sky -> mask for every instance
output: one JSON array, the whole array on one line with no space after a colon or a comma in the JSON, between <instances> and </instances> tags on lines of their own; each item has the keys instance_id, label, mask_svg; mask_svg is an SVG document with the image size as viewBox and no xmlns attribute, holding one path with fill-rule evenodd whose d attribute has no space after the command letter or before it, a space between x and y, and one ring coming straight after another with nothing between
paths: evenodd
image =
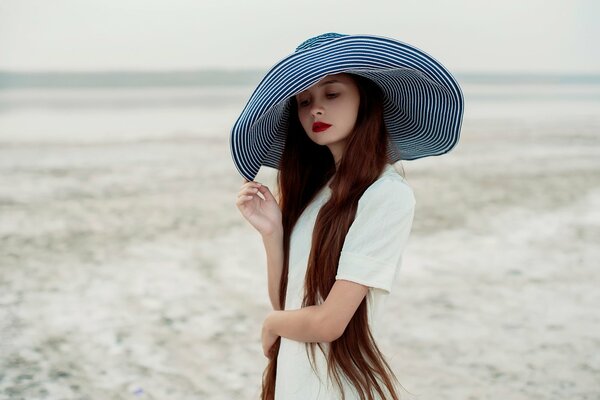
<instances>
[{"instance_id":1,"label":"sky","mask_svg":"<svg viewBox=\"0 0 600 400\"><path fill-rule=\"evenodd\" d=\"M293 52L296 46L306 39L322 33L370 34L391 37L421 48L455 72L568 73L600 73L600 48L597 44L600 34L600 0L506 0L498 1L464 0L370 0L329 1L235 0L0 0L0 70L29 71L187 70L213 68L241 69L246 68L266 69Z\"/></svg>"}]
</instances>

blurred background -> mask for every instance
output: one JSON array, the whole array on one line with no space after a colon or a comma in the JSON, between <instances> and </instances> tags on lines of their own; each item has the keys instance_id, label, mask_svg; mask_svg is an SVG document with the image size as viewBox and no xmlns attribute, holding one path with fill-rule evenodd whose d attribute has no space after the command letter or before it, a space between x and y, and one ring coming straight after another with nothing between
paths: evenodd
<instances>
[{"instance_id":1,"label":"blurred background","mask_svg":"<svg viewBox=\"0 0 600 400\"><path fill-rule=\"evenodd\" d=\"M465 116L459 144L450 154L399 163L418 200L413 230L388 307L380 346L411 399L600 399L600 248L600 23L600 3L593 1L411 1L329 2L138 0L0 0L0 399L257 399L265 362L260 343L261 323L270 310L266 284L266 263L261 238L243 218L234 204L243 180L234 167L229 150L229 130L265 72L307 38L327 32L389 36L421 48L443 63L457 77L465 94ZM275 169L263 168L255 180L274 188Z\"/></svg>"}]
</instances>

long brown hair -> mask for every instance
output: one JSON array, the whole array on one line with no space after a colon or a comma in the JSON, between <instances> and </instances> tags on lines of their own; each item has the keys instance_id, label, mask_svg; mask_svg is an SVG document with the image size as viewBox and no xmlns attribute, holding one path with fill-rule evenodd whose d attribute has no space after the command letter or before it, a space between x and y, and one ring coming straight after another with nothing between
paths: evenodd
<instances>
[{"instance_id":1,"label":"long brown hair","mask_svg":"<svg viewBox=\"0 0 600 400\"><path fill-rule=\"evenodd\" d=\"M295 224L307 205L332 177L330 198L320 209L314 226L304 288L302 307L321 304L327 296L335 282L337 268L344 239L355 217L359 199L368 187L379 177L388 161L389 138L383 117L383 95L378 86L368 79L355 75L348 74L355 82L359 90L360 100L356 123L346 142L345 150L336 171L333 156L327 147L318 145L309 138L298 120L296 99L292 97L289 101L290 114L285 145L277 177L279 189L279 204L282 209L284 262L279 290L280 306L284 311L288 279L290 235ZM327 373L336 383L344 400L341 378L345 378L356 388L361 400L374 400L376 394L385 399L399 399L392 381L399 382L375 342L368 323L367 297L365 297L353 316L341 337L330 343L327 355L321 343L306 343L307 356L310 349L313 370L316 344L327 359ZM281 338L271 348L268 364L263 374L261 400L274 400L277 360Z\"/></svg>"}]
</instances>

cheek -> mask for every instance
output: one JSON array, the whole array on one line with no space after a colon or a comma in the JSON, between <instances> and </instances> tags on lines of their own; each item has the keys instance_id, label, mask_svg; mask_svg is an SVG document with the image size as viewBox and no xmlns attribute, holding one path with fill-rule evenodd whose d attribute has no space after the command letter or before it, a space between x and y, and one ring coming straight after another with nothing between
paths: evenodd
<instances>
[{"instance_id":1,"label":"cheek","mask_svg":"<svg viewBox=\"0 0 600 400\"><path fill-rule=\"evenodd\" d=\"M306 113L301 111L299 111L298 114L298 119L303 128L306 130L309 128L313 128L310 125L310 121Z\"/></svg>"},{"instance_id":2,"label":"cheek","mask_svg":"<svg viewBox=\"0 0 600 400\"><path fill-rule=\"evenodd\" d=\"M301 107L303 108L299 108L297 111L298 118L302 121L302 120L306 119L308 113L306 107Z\"/></svg>"},{"instance_id":3,"label":"cheek","mask_svg":"<svg viewBox=\"0 0 600 400\"><path fill-rule=\"evenodd\" d=\"M359 110L360 102L359 100L354 103L353 112L353 121L355 122L357 118ZM354 123L353 124L354 126Z\"/></svg>"},{"instance_id":4,"label":"cheek","mask_svg":"<svg viewBox=\"0 0 600 400\"><path fill-rule=\"evenodd\" d=\"M346 122L347 120L347 125L353 128L358 114L359 104L359 103L353 101L345 103L341 109L342 111L345 116Z\"/></svg>"}]
</instances>

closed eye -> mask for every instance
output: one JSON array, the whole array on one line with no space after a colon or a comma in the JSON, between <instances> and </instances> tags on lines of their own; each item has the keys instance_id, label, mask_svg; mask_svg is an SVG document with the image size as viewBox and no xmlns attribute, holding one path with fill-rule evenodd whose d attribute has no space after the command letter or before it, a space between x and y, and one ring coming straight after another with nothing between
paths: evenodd
<instances>
[{"instance_id":1,"label":"closed eye","mask_svg":"<svg viewBox=\"0 0 600 400\"><path fill-rule=\"evenodd\" d=\"M326 94L326 97L332 99L338 97L339 93L329 93L331 94ZM305 107L304 106L308 105L308 100L304 100L300 102L297 104L301 107Z\"/></svg>"}]
</instances>

